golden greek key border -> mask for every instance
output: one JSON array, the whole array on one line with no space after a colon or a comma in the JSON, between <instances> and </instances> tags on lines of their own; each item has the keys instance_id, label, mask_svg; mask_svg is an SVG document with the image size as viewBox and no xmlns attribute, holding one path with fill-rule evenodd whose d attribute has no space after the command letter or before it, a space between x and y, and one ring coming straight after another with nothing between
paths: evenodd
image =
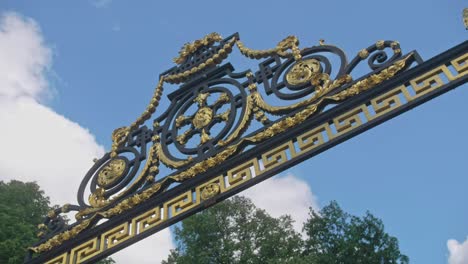
<instances>
[{"instance_id":1,"label":"golden greek key border","mask_svg":"<svg viewBox=\"0 0 468 264\"><path fill-rule=\"evenodd\" d=\"M310 151L371 121L383 115L395 110L424 95L440 88L446 84L468 74L468 53L453 60L447 65L441 65L411 80L407 84L401 85L369 101L286 142L260 155L260 157L251 159L236 167L229 170L224 174L211 179L188 191L147 211L120 225L75 247L69 251L47 262L47 264L56 264L81 263L133 237L138 236L183 213L201 204L204 197L209 199L247 182L286 162L306 154Z\"/></svg>"}]
</instances>

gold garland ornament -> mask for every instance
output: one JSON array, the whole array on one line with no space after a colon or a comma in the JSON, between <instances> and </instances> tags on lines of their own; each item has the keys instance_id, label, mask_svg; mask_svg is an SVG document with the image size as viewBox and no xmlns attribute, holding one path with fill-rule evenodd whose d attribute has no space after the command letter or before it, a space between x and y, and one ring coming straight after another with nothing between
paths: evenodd
<instances>
[{"instance_id":1,"label":"gold garland ornament","mask_svg":"<svg viewBox=\"0 0 468 264\"><path fill-rule=\"evenodd\" d=\"M195 164L189 168L152 185L141 192L124 199L105 211L99 212L68 230L54 236L45 242L35 247L28 248L37 253L45 252L76 236L88 227L97 216L109 218L129 210L147 200L160 191L163 185L168 181L182 182L217 166L242 149L240 146L246 143L257 143L272 137L302 123L313 115L321 104L326 100L342 101L370 89L391 78L405 67L406 62L411 55L397 61L390 66L354 84L342 91L334 95L320 98L317 102L309 105L295 114L269 126L262 131L252 136L244 138L235 144L227 146L224 150L214 156ZM161 76L150 103L145 111L137 120L128 127L123 127L115 130L112 137L113 141L111 156L115 158L118 149L125 141L131 132L150 118L159 103L163 89L163 83L174 76ZM301 61L300 52L297 46L299 42L296 37L290 36L281 41L273 50L257 51L245 48L241 42L234 39L231 43L236 43L243 55L253 58L260 58L268 56L273 53L283 57L293 56L297 61ZM154 135L153 140L154 144L151 149L150 159L144 169L144 174L148 170L153 173L158 171L157 165L162 155L159 146L159 137ZM256 106L252 108L256 112L263 110L274 114L278 109L268 107L256 91L256 86L252 83L249 87L252 98ZM309 80L314 82L329 81L320 90L328 91L350 81L350 77L346 76L332 82L326 79L330 77L322 75L315 75L316 77ZM193 52L195 46L204 45L213 41L218 41L219 37L213 35L205 37L203 41L184 46L177 61L182 61L184 57ZM98 208L88 208L78 214L85 215L85 211L93 212L103 205L102 194L99 190L91 202ZM216 192L216 187L212 186L212 190L206 190L206 198ZM314 63L306 62L310 70L315 73ZM305 106L305 103L293 107ZM319 98L313 95L314 100ZM291 48L291 53L286 52ZM302 76L302 79L309 79ZM309 100L307 104L313 101Z\"/></svg>"}]
</instances>

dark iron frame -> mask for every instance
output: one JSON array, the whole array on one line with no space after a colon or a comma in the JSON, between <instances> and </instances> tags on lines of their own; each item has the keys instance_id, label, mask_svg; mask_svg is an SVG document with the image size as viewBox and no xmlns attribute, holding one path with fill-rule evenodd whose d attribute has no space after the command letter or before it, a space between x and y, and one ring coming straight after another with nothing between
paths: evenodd
<instances>
[{"instance_id":1,"label":"dark iron frame","mask_svg":"<svg viewBox=\"0 0 468 264\"><path fill-rule=\"evenodd\" d=\"M340 103L331 109L313 116L305 122L274 137L258 144L254 148L247 150L240 155L233 156L221 165L185 181L176 187L160 193L132 209L110 218L107 222L88 229L79 234L73 239L67 241L51 250L35 256L30 252L26 259L26 263L43 263L92 238L150 209L156 205L180 195L194 187L258 155L290 140L305 131L313 128L344 113L349 110L383 94L404 83L443 64L447 64L454 59L468 52L468 40L424 62L415 51L410 53L410 62L418 65L408 69L370 90L364 92ZM82 263L93 263L183 219L223 200L303 161L321 153L392 118L466 83L468 79L468 74L449 82L441 88L425 94L397 109L380 116L364 124L358 128L333 139L297 158L285 162L242 185L237 186L208 200L202 202L197 206L169 219L150 231L131 238L87 260ZM233 74L233 68L229 63L219 67L214 67L204 72L196 78L193 83L188 82L178 90L169 95L169 99L176 99L196 84L211 80L225 74L235 77L245 76L245 73ZM142 146L150 142L154 134L170 134L169 124L157 131L153 131L144 126L132 132L126 145L118 151L131 151L136 146ZM135 168L147 155L145 147L133 162L125 159L126 164ZM260 69L266 65L276 61L281 68L286 69L288 65L284 66L276 56L260 63ZM262 75L260 71L255 74L255 82L260 83L269 83L261 78L271 78L274 74ZM358 81L376 73L388 64L372 66L369 59L369 65L374 71L362 77ZM111 159L109 153L95 164L96 170ZM273 93L281 97L280 88L276 89L265 87L267 93ZM199 159L203 160L211 156L213 152L199 152ZM71 206L71 209L80 210L85 203L82 196L78 198L80 206ZM171 117L172 113L166 112L155 120L160 122L167 117ZM346 66L352 69L358 62L357 58ZM349 87L345 86L330 93L333 95ZM57 230L61 232L71 227L61 225ZM84 183L93 177L93 173L86 175ZM215 50L219 49L232 36L225 39ZM130 177L133 178L137 172L136 168L134 171L130 171ZM299 92L292 98L296 99L304 95ZM176 67L166 72L182 71ZM86 185L82 185L79 192L83 193ZM250 84L246 82L241 84L245 88ZM123 181L120 186L128 184L128 181ZM177 113L180 109L174 109L173 114ZM96 177L91 180L95 186ZM56 233L52 233L44 239L51 237ZM183 64L182 68L191 68ZM314 49L321 49L320 45ZM398 58L391 58L390 62ZM92 191L97 190L94 185ZM135 188L135 192L142 190ZM206 46L203 51L207 51Z\"/></svg>"}]
</instances>

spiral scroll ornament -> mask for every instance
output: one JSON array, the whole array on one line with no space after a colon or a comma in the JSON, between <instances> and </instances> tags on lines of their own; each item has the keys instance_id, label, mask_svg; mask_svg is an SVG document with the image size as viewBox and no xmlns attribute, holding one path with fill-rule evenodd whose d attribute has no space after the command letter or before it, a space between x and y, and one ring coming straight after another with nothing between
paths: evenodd
<instances>
[{"instance_id":1,"label":"spiral scroll ornament","mask_svg":"<svg viewBox=\"0 0 468 264\"><path fill-rule=\"evenodd\" d=\"M223 39L218 33L211 33L202 39L186 44L174 60L177 65L160 75L158 83L147 107L135 121L113 131L111 151L95 162L84 178L78 190L78 205L67 206L53 212L40 227L42 242L30 250L39 253L47 251L97 225L101 219L114 217L126 213L131 213L133 208L164 196L170 188L177 188L186 181L198 176L202 178L235 159L236 154L243 154L275 137L299 126L320 113L328 104L337 104L379 85L405 69L413 60L409 56L402 58L399 42L391 41L379 41L363 50L349 63L343 51L336 46L326 45L322 40L319 45L300 49L297 37L290 36L282 40L273 49L257 50L248 48L240 41L238 33ZM230 63L220 64L231 52L236 45L242 55L254 59L261 59L255 72L249 69L237 73ZM172 84L184 83L179 89L168 95L170 106L153 120L153 125L151 129L144 125L156 111L167 83ZM204 187L201 194L201 200L213 200L226 186L213 183ZM351 73L357 65L366 61L372 72L354 82ZM60 215L70 209L79 212L75 215L77 222L72 226L67 226ZM159 178L160 165L170 172ZM255 118L258 122L255 129L249 129ZM283 100L278 104L271 104Z\"/></svg>"},{"instance_id":2,"label":"spiral scroll ornament","mask_svg":"<svg viewBox=\"0 0 468 264\"><path fill-rule=\"evenodd\" d=\"M218 142L227 136L232 127L235 125L238 108L245 108L242 98L245 97L245 92L241 91L238 83L232 82L230 83L220 84L205 88L186 99L181 101L181 105L176 108L181 110L174 112L172 117L171 126L167 133L163 133L162 138L165 139L169 137L174 139L176 148L183 154L188 155L202 155L214 150ZM232 90L232 88L237 89L237 95ZM194 109L194 112L189 112Z\"/></svg>"}]
</instances>

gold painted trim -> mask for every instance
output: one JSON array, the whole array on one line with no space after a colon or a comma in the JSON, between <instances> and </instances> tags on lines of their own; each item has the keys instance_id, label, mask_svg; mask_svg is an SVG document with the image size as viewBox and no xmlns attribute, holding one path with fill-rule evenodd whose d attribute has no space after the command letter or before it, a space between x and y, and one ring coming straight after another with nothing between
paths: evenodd
<instances>
[{"instance_id":1,"label":"gold painted trim","mask_svg":"<svg viewBox=\"0 0 468 264\"><path fill-rule=\"evenodd\" d=\"M192 162L192 157L190 156L185 160L175 161L169 158L164 152L160 143L158 143L157 146L157 156L158 156L160 161L164 164L170 168L174 169L175 168L179 168L188 164L191 162Z\"/></svg>"},{"instance_id":2,"label":"gold painted trim","mask_svg":"<svg viewBox=\"0 0 468 264\"><path fill-rule=\"evenodd\" d=\"M248 95L246 99L246 110L239 125L229 136L229 137L224 140L219 140L218 143L221 146L225 146L229 144L235 140L247 129L253 118L252 113L254 106L254 100L252 97L252 95Z\"/></svg>"},{"instance_id":3,"label":"gold painted trim","mask_svg":"<svg viewBox=\"0 0 468 264\"><path fill-rule=\"evenodd\" d=\"M271 114L275 114L277 115L284 111L290 111L309 105L327 93L352 81L351 75L346 75L330 83L329 77L325 77L326 79L324 86L317 85L316 92L312 96L307 99L291 105L285 106L273 106L267 103L263 98L260 93L256 92L253 93L255 105L262 109Z\"/></svg>"},{"instance_id":4,"label":"gold painted trim","mask_svg":"<svg viewBox=\"0 0 468 264\"><path fill-rule=\"evenodd\" d=\"M241 53L245 56L252 59L259 59L268 57L276 54L281 57L284 58L294 57L295 60L298 61L301 59L300 51L298 47L299 41L296 36L289 36L284 39L278 43L276 47L272 49L262 50L258 50L247 48L239 39L236 43ZM291 50L291 53L286 51Z\"/></svg>"},{"instance_id":5,"label":"gold painted trim","mask_svg":"<svg viewBox=\"0 0 468 264\"><path fill-rule=\"evenodd\" d=\"M236 38L232 38L232 40L228 41L216 54L209 58L204 62L190 69L180 73L165 76L165 81L171 83L178 83L182 82L191 76L204 69L210 66L216 65L222 62L227 56L227 55L231 53L233 47L236 42Z\"/></svg>"},{"instance_id":6,"label":"gold painted trim","mask_svg":"<svg viewBox=\"0 0 468 264\"><path fill-rule=\"evenodd\" d=\"M327 121L282 144L278 147L266 153L261 153L259 158L253 158L229 170L225 173L200 184L192 189L141 214L120 225L118 230L127 230L132 233L121 232L121 236L116 238L112 246L116 246L126 240L128 236L135 237L156 228L173 217L185 212L203 203L201 194L206 186L213 183L219 185L219 192L211 198L226 192L259 176L274 167L307 154L311 150L320 146L338 137L350 132L383 115L400 108L422 96L414 91L418 88L410 85L424 82L423 78L433 78L432 72L437 72L439 78L447 73L444 69L449 66L441 65L434 69L420 75L413 79L418 81L401 85L348 111L339 117ZM91 257L104 252L108 249L107 243L98 243L104 238L104 234L100 234L66 252L47 263L67 263L74 264L79 263ZM142 193L135 195L139 198L131 197L126 203L133 206L150 197L160 189L162 183L157 183ZM440 89L446 84L468 74L468 67L466 67L451 79L446 76L442 79L444 83L436 83L426 90L425 93ZM346 90L336 97L337 99L356 94L363 90L372 88L363 85L369 82L364 82L355 88ZM349 127L339 130L336 125L341 126L353 120L360 120ZM204 163L197 163L201 166L213 165L223 159L219 159ZM114 207L105 213L107 217L120 212ZM463 64L461 58L468 58L468 52L453 61ZM265 163L264 157L270 158L270 166L259 166ZM58 238L54 237L46 243L51 244L51 240L63 242L63 237ZM46 245L42 243L41 250L35 252L42 252ZM394 67L392 71L388 68L387 75L396 70ZM77 251L81 254L80 258L76 259ZM121 210L127 210L131 207L122 207ZM125 225L129 225L127 229L121 228ZM229 152L223 154L228 156ZM274 159L270 157L279 157Z\"/></svg>"},{"instance_id":7,"label":"gold painted trim","mask_svg":"<svg viewBox=\"0 0 468 264\"><path fill-rule=\"evenodd\" d=\"M213 157L195 164L188 169L172 176L166 178L162 181L153 185L141 193L136 194L120 202L110 209L96 213L106 218L119 214L132 208L146 200L159 191L163 183L170 179L180 182L189 179L206 171L220 164L237 152L241 150L239 146L246 142L257 143L272 137L302 123L315 113L324 100L330 100L341 101L372 88L386 80L388 80L405 67L405 66L410 55L394 63L380 72L358 82L346 89L332 96L323 97L317 102L308 106L294 115L286 118L274 124L262 131L250 137L244 138L237 143L228 147ZM36 252L42 252L52 248L48 241L36 247L30 248ZM66 240L59 234L50 239L60 239L61 243ZM78 233L84 229L83 227Z\"/></svg>"},{"instance_id":8,"label":"gold painted trim","mask_svg":"<svg viewBox=\"0 0 468 264\"><path fill-rule=\"evenodd\" d=\"M179 51L179 56L173 59L175 63L179 64L183 63L188 56L192 54L198 49L201 47L211 45L212 43L221 41L223 39L221 35L215 32L214 32L207 35L203 38L198 40L193 41L195 42L185 44L181 49L180 53Z\"/></svg>"}]
</instances>

